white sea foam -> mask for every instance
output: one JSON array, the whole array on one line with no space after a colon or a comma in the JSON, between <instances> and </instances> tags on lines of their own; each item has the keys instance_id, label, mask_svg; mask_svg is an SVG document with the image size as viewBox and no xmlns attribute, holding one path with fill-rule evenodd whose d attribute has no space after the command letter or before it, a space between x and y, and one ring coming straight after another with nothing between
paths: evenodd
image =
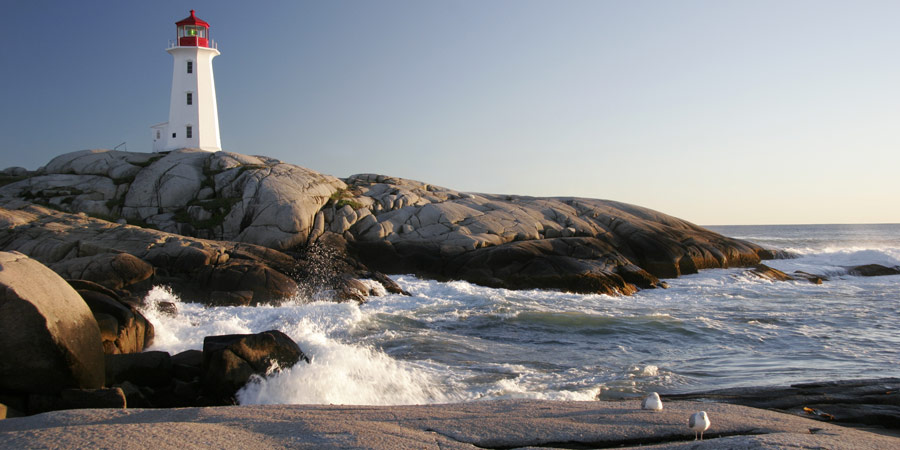
<instances>
[{"instance_id":1,"label":"white sea foam","mask_svg":"<svg viewBox=\"0 0 900 450\"><path fill-rule=\"evenodd\" d=\"M367 304L298 301L280 306L209 308L179 299L163 289L154 289L147 297L146 313L156 327L155 349L173 352L201 348L204 336L231 333L253 333L277 328L290 336L313 359L248 385L238 394L241 403L340 403L397 404L515 398L589 400L597 397L631 397L653 390L661 392L757 384L762 380L773 384L870 376L897 376L900 341L893 324L900 319L900 285L895 277L848 277L846 266L875 263L890 266L900 264L900 246L893 230L881 245L835 240L772 237L783 247L798 250L799 258L765 262L788 273L798 270L833 277L821 286L806 282L770 282L746 274L746 268L708 270L668 281L670 289L645 290L627 298L546 291L513 291L487 288L460 281L444 283L407 276L393 278L413 296L388 295L371 298ZM162 302L174 302L179 313L171 318L154 306Z\"/></svg>"},{"instance_id":2,"label":"white sea foam","mask_svg":"<svg viewBox=\"0 0 900 450\"><path fill-rule=\"evenodd\" d=\"M480 398L485 399L524 399L570 401L587 401L596 399L603 387L599 385L595 385L581 389L560 389L554 390L546 389L546 385L535 386L534 382L526 379L526 377L520 377L513 379L504 379L500 380L482 393Z\"/></svg>"},{"instance_id":3,"label":"white sea foam","mask_svg":"<svg viewBox=\"0 0 900 450\"><path fill-rule=\"evenodd\" d=\"M166 288L156 287L146 296L144 313L155 325L156 337L150 350L161 350L175 353L185 350L202 348L203 338L210 335L255 333L277 328L293 338L311 360L310 364L302 363L249 384L237 396L242 404L271 403L397 404L407 404L441 402L451 400L428 371L413 364L394 360L381 351L362 345L343 343L328 334L343 336L365 317L358 306L351 303L316 302L312 303L290 303L278 306L238 307L207 307L194 303L184 303ZM159 305L160 301L175 303L178 312L175 316L165 315Z\"/></svg>"},{"instance_id":4,"label":"white sea foam","mask_svg":"<svg viewBox=\"0 0 900 450\"><path fill-rule=\"evenodd\" d=\"M435 378L423 368L393 359L382 352L368 347L342 343L327 337L324 333L312 331L300 338L298 343L311 360L309 364L301 363L263 378L257 377L238 392L237 397L241 404L370 404L374 405L419 404L451 401L453 397L444 392Z\"/></svg>"},{"instance_id":5,"label":"white sea foam","mask_svg":"<svg viewBox=\"0 0 900 450\"><path fill-rule=\"evenodd\" d=\"M654 377L659 375L659 368L654 365L648 365L641 367L635 367L631 370L634 372L634 376L639 377Z\"/></svg>"}]
</instances>

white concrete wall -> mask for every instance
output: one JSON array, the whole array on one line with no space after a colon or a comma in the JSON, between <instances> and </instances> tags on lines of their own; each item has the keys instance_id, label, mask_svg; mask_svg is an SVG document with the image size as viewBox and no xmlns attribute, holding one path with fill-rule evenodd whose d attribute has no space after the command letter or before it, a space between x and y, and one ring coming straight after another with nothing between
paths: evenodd
<instances>
[{"instance_id":1,"label":"white concrete wall","mask_svg":"<svg viewBox=\"0 0 900 450\"><path fill-rule=\"evenodd\" d=\"M197 148L209 151L220 151L221 147L214 80L212 64L212 59L220 54L217 49L202 47L173 47L166 50L173 55L174 63L169 118L167 129L166 151L182 148ZM187 61L193 61L193 73L187 73ZM186 101L188 91L193 94L192 104L188 105ZM192 128L192 137L187 139L186 128L189 124Z\"/></svg>"},{"instance_id":2,"label":"white concrete wall","mask_svg":"<svg viewBox=\"0 0 900 450\"><path fill-rule=\"evenodd\" d=\"M153 146L153 152L158 152L165 151L165 147L168 141L167 137L168 129L168 122L165 122L151 126L151 131Z\"/></svg>"}]
</instances>

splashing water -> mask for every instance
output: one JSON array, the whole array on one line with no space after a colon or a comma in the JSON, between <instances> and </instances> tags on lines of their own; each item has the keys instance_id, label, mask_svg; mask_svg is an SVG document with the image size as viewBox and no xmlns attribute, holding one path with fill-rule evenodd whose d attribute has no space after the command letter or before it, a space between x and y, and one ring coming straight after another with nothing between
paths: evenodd
<instances>
[{"instance_id":1,"label":"splashing water","mask_svg":"<svg viewBox=\"0 0 900 450\"><path fill-rule=\"evenodd\" d=\"M647 391L674 392L741 386L900 375L900 337L893 331L900 320L900 276L866 278L849 276L846 267L857 264L900 265L900 226L876 226L874 230L850 227L850 232L813 227L784 229L778 227L726 228L717 231L784 249L808 248L795 259L766 262L784 271L803 270L833 277L821 286L802 281L774 282L747 275L745 269L711 270L669 281L670 289L644 290L630 297L493 289L462 282L440 283L403 275L393 278L413 296L385 295L363 305L297 300L278 306L240 307L206 307L179 299L162 287L148 293L145 313L157 329L153 350L178 351L201 348L204 336L280 329L292 338L312 360L254 380L238 393L239 403L420 404L502 398L581 400L638 396ZM175 302L179 314L170 317L157 307L160 302Z\"/></svg>"}]
</instances>

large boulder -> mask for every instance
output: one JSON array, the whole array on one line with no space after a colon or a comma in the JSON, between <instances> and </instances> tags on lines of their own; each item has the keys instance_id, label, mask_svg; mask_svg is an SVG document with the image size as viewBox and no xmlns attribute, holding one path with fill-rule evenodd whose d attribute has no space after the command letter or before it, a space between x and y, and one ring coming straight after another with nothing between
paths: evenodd
<instances>
[{"instance_id":1,"label":"large boulder","mask_svg":"<svg viewBox=\"0 0 900 450\"><path fill-rule=\"evenodd\" d=\"M18 252L0 252L0 390L35 393L56 393L66 388L102 388L105 380L103 348L97 323L90 309L74 289L60 277L44 265Z\"/></svg>"},{"instance_id":2,"label":"large boulder","mask_svg":"<svg viewBox=\"0 0 900 450\"><path fill-rule=\"evenodd\" d=\"M310 361L292 339L277 329L255 334L209 336L204 339L203 349L202 380L204 394L212 401L223 404L232 403L234 395L254 375L264 375L271 369L276 367L282 369L291 367L301 360Z\"/></svg>"},{"instance_id":3,"label":"large boulder","mask_svg":"<svg viewBox=\"0 0 900 450\"><path fill-rule=\"evenodd\" d=\"M897 275L900 274L900 266L893 267L889 267L877 264L868 264L866 265L861 265L852 267L848 270L850 275L866 277L883 276Z\"/></svg>"}]
</instances>

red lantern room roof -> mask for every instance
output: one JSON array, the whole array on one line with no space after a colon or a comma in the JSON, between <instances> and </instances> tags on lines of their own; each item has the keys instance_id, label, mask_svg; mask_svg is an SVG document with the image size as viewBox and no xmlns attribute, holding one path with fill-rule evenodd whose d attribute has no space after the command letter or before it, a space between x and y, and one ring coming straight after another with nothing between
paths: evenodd
<instances>
[{"instance_id":1,"label":"red lantern room roof","mask_svg":"<svg viewBox=\"0 0 900 450\"><path fill-rule=\"evenodd\" d=\"M176 23L177 26L192 25L198 25L203 26L209 28L209 23L195 16L195 11L190 9L190 16Z\"/></svg>"}]
</instances>

